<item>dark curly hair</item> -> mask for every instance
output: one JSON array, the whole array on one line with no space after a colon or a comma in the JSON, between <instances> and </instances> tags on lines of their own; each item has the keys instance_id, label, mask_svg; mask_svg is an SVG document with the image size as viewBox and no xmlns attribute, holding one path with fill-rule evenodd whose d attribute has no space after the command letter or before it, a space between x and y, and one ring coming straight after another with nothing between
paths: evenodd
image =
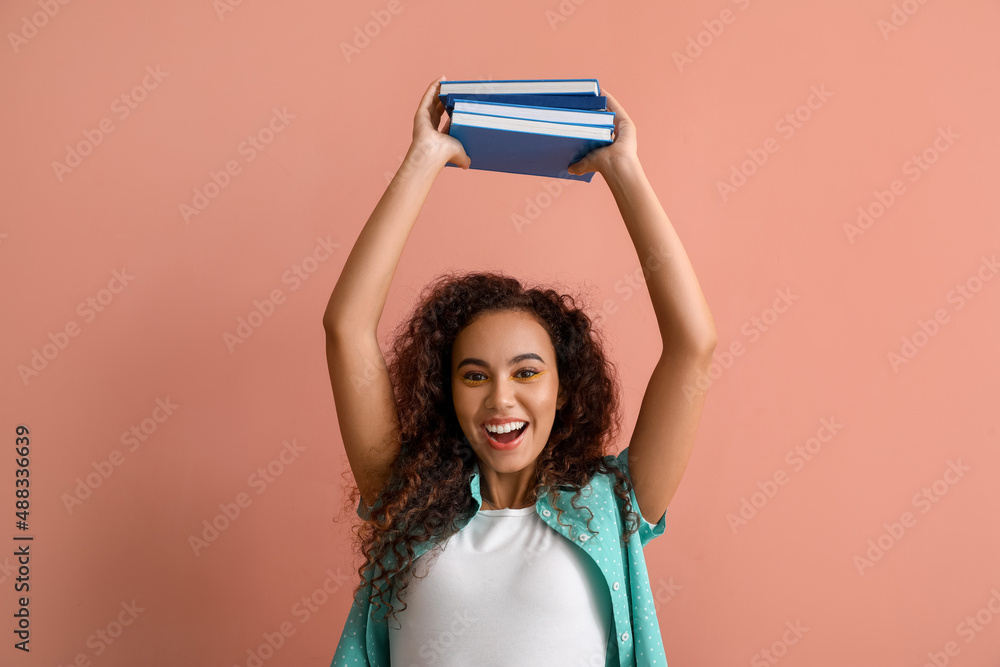
<instances>
[{"instance_id":1,"label":"dark curly hair","mask_svg":"<svg viewBox=\"0 0 1000 667\"><path fill-rule=\"evenodd\" d=\"M474 471L475 456L459 424L453 404L450 377L452 346L459 332L483 312L518 311L532 314L548 333L556 353L557 372L568 399L557 412L548 441L536 461L536 484L532 499L550 491L560 524L563 512L556 504L562 486L576 490L570 502L575 508L584 487L596 472L615 475L614 493L624 501L623 546L638 529L638 518L630 501L630 479L616 466L609 466L604 459L621 429L618 371L604 352L603 337L573 297L542 286L525 288L519 280L496 272L475 272L462 275L446 272L424 288L411 317L397 328L385 360L398 408L400 449L371 515L355 532L355 545L367 561L357 569L362 579L354 591L355 597L369 582L374 586L369 601L376 611L383 602L395 619L391 597L393 588L405 611L403 596L414 566L414 544L434 538L442 541L456 532L455 521L476 511L469 483ZM383 568L385 555L404 556L399 566ZM350 502L356 506L361 493L356 484L351 485ZM373 565L372 581L366 581L365 572ZM412 528L423 527L416 535Z\"/></svg>"}]
</instances>

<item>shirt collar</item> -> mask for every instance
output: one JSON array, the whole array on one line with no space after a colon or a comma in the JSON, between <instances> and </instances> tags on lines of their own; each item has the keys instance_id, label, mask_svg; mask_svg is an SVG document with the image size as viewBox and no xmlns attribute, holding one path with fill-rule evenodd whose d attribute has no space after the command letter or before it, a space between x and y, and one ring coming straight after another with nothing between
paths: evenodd
<instances>
[{"instance_id":1,"label":"shirt collar","mask_svg":"<svg viewBox=\"0 0 1000 667\"><path fill-rule=\"evenodd\" d=\"M478 461L473 461L473 474L470 483L470 487L472 495L476 502L477 512L483 507L483 500L481 495L480 476L480 470ZM536 510L540 510L545 508L552 509L548 493L539 496L535 504ZM564 490L572 490L572 487L564 486L559 487Z\"/></svg>"}]
</instances>

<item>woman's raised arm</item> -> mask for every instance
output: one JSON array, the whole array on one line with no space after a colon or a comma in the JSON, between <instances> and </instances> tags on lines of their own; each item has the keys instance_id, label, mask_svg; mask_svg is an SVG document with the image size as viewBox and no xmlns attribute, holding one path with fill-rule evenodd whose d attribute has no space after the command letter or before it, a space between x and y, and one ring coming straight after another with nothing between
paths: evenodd
<instances>
[{"instance_id":1,"label":"woman's raised arm","mask_svg":"<svg viewBox=\"0 0 1000 667\"><path fill-rule=\"evenodd\" d=\"M438 97L440 82L436 80L427 88L414 117L412 142L400 167L370 216L356 241L333 290L323 318L328 365L341 433L350 465L364 502L369 506L374 503L388 477L389 468L398 453L399 424L394 396L376 334L390 285L408 236L439 171L449 162L467 169L471 162L460 142L447 134L449 120ZM443 128L439 129L443 114L446 119Z\"/></svg>"},{"instance_id":2,"label":"woman's raised arm","mask_svg":"<svg viewBox=\"0 0 1000 667\"><path fill-rule=\"evenodd\" d=\"M600 172L611 189L642 266L664 348L647 385L629 447L628 462L635 494L642 515L654 525L663 516L679 485L690 458L705 397L701 381L708 372L717 338L713 319L691 264L678 236L645 175L637 155L636 128L626 112L606 90L601 92L608 97L608 109L615 112L615 140L611 145L594 150L569 168L570 173Z\"/></svg>"}]
</instances>

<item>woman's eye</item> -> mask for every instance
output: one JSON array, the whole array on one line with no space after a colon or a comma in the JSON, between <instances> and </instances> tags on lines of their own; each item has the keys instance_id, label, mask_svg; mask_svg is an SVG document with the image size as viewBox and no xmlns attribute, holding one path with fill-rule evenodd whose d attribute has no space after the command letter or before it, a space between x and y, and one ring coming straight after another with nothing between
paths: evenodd
<instances>
[{"instance_id":1,"label":"woman's eye","mask_svg":"<svg viewBox=\"0 0 1000 667\"><path fill-rule=\"evenodd\" d=\"M469 372L460 378L467 384L475 386L489 380L482 372ZM532 379L546 371L540 372L530 368L517 370L511 377L514 379L522 381Z\"/></svg>"},{"instance_id":2,"label":"woman's eye","mask_svg":"<svg viewBox=\"0 0 1000 667\"><path fill-rule=\"evenodd\" d=\"M471 372L462 377L463 380L470 384L478 384L485 381L485 376L481 373L477 372ZM476 379L475 375L476 376L482 376L484 379Z\"/></svg>"}]
</instances>

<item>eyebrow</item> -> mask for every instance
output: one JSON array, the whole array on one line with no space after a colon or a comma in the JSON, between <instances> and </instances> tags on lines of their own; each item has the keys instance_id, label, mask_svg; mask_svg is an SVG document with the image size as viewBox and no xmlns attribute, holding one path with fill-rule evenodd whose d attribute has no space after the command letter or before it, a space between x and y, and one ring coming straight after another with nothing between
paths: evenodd
<instances>
[{"instance_id":1,"label":"eyebrow","mask_svg":"<svg viewBox=\"0 0 1000 667\"><path fill-rule=\"evenodd\" d=\"M543 363L545 363L543 359L537 354L529 352L520 354L509 360L508 365L513 365L527 359L533 359ZM489 365L483 360L476 358L466 358L459 363L456 370L460 370L463 366L473 364L488 367Z\"/></svg>"}]
</instances>

